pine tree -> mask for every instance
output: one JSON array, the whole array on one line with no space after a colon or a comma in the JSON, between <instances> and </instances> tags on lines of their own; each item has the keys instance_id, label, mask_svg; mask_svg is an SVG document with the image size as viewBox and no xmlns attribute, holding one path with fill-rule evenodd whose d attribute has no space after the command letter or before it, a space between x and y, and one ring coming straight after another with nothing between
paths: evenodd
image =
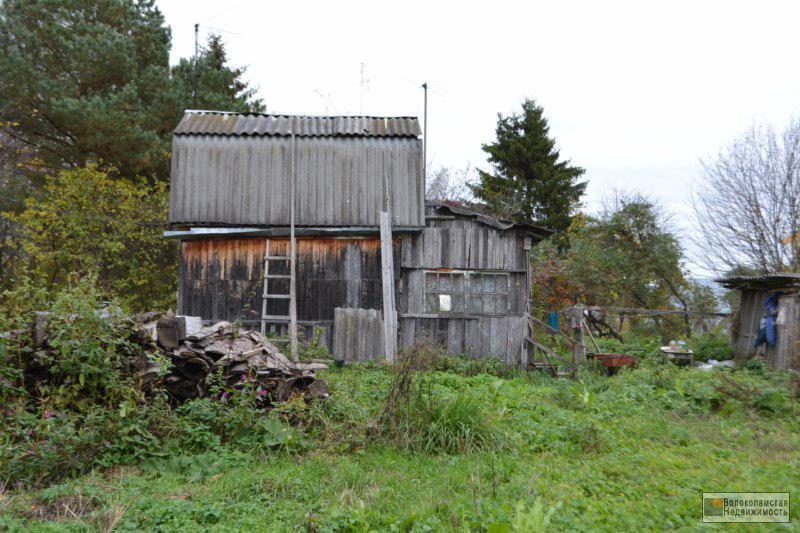
<instances>
[{"instance_id":1,"label":"pine tree","mask_svg":"<svg viewBox=\"0 0 800 533\"><path fill-rule=\"evenodd\" d=\"M263 106L241 78L244 70L228 67L224 48L218 37L213 37L194 68L194 60L183 60L171 70L169 63L171 33L153 0L0 0L0 122L15 124L9 134L35 151L44 168L50 171L94 163L115 176L130 177L138 175L153 176L164 181L168 178L171 134L186 107L193 107L193 90L199 97L198 106L229 110L261 110Z\"/></svg>"},{"instance_id":2,"label":"pine tree","mask_svg":"<svg viewBox=\"0 0 800 533\"><path fill-rule=\"evenodd\" d=\"M69 166L81 166L93 159L131 174L148 172L166 160L160 136L165 126L159 121L159 110L163 108L162 96L169 93L169 63L170 31L152 0L53 0L45 2L33 0L6 0L0 4L0 121L18 124L12 132L26 144L36 149L44 164L52 170Z\"/></svg>"},{"instance_id":3,"label":"pine tree","mask_svg":"<svg viewBox=\"0 0 800 533\"><path fill-rule=\"evenodd\" d=\"M564 232L569 227L587 184L578 180L586 172L583 168L570 165L570 161L561 161L554 139L549 136L549 126L542 107L533 100L527 99L522 103L522 113L505 117L499 113L496 131L496 142L482 145L483 151L487 153L494 172L479 171L479 181L471 187L476 198L486 204L494 215L508 219L539 224Z\"/></svg>"}]
</instances>

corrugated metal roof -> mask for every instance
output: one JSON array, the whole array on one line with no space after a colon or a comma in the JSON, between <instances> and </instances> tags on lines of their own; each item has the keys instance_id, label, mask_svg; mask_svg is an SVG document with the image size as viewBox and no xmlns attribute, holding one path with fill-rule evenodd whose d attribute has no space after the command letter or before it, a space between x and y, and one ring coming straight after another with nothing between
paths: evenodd
<instances>
[{"instance_id":1,"label":"corrugated metal roof","mask_svg":"<svg viewBox=\"0 0 800 533\"><path fill-rule=\"evenodd\" d=\"M742 276L731 276L713 280L729 289L766 289L764 290L793 287L800 284L800 273L773 273L773 274Z\"/></svg>"},{"instance_id":2,"label":"corrugated metal roof","mask_svg":"<svg viewBox=\"0 0 800 533\"><path fill-rule=\"evenodd\" d=\"M315 116L235 113L216 111L201 111L187 110L173 133L177 135L261 136L288 136L292 134L303 137L397 137L416 138L422 135L418 119L414 117L331 116Z\"/></svg>"}]
</instances>

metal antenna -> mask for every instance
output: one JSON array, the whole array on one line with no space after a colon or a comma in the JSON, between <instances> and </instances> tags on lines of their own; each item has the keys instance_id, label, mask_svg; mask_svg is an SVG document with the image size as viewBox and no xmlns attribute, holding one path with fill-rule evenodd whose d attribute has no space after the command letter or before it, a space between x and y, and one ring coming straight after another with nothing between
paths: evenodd
<instances>
[{"instance_id":1,"label":"metal antenna","mask_svg":"<svg viewBox=\"0 0 800 533\"><path fill-rule=\"evenodd\" d=\"M194 23L194 58L193 73L194 75L192 95L193 101L193 107L197 108L197 94L198 72L198 59L199 45L198 41L199 37L199 23Z\"/></svg>"},{"instance_id":2,"label":"metal antenna","mask_svg":"<svg viewBox=\"0 0 800 533\"><path fill-rule=\"evenodd\" d=\"M427 177L427 121L428 111L427 100L428 86L427 82L424 82L421 87L423 88L424 92L424 102L423 125L423 173L426 179Z\"/></svg>"},{"instance_id":3,"label":"metal antenna","mask_svg":"<svg viewBox=\"0 0 800 533\"><path fill-rule=\"evenodd\" d=\"M360 107L359 114L363 114L363 109L364 93L369 90L369 80L366 76L366 66L364 62L360 62Z\"/></svg>"}]
</instances>

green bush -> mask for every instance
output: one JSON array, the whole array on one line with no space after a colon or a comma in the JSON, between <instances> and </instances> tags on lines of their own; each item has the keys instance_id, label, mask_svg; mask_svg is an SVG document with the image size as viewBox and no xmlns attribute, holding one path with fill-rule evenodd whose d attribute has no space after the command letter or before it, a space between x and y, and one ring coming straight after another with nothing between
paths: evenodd
<instances>
[{"instance_id":1,"label":"green bush","mask_svg":"<svg viewBox=\"0 0 800 533\"><path fill-rule=\"evenodd\" d=\"M728 413L745 409L750 409L768 414L787 414L797 409L796 403L793 399L787 376L783 373L769 372L765 373L742 370L733 371L721 369L710 371L684 371L675 382L676 392L681 396L690 400L694 407L705 412L723 412Z\"/></svg>"},{"instance_id":2,"label":"green bush","mask_svg":"<svg viewBox=\"0 0 800 533\"><path fill-rule=\"evenodd\" d=\"M164 423L165 411L156 407L139 408L128 416L122 417L117 410L109 410L102 406L92 406L79 413L70 411L32 413L27 411L7 413L2 422L2 434L0 438L0 484L6 483L10 486L38 486L83 473L95 467L108 467L112 465L138 462L160 451L160 437L165 428Z\"/></svg>"},{"instance_id":3,"label":"green bush","mask_svg":"<svg viewBox=\"0 0 800 533\"><path fill-rule=\"evenodd\" d=\"M94 278L86 278L58 293L47 311L46 324L48 350L39 350L32 353L28 365L29 369L41 369L43 380L39 383L42 402L56 408L79 408L86 405L103 404L107 406L129 406L144 399L134 386L133 376L125 372L126 366L138 351L138 347L129 342L130 326L123 318L122 311L115 302L104 302L96 287Z\"/></svg>"},{"instance_id":4,"label":"green bush","mask_svg":"<svg viewBox=\"0 0 800 533\"><path fill-rule=\"evenodd\" d=\"M687 341L687 346L695 352L695 359L701 361L706 361L713 359L720 361L724 360L733 359L734 354L729 335L721 330L716 330L692 338Z\"/></svg>"},{"instance_id":5,"label":"green bush","mask_svg":"<svg viewBox=\"0 0 800 533\"><path fill-rule=\"evenodd\" d=\"M136 381L132 361L148 360L139 345L130 341L131 329L116 302L104 302L90 276L56 293L46 312L47 347L33 347L30 335L7 336L0 345L0 394L3 400L3 416L0 420L0 484L31 486L46 484L96 468L106 468L116 464L135 463L178 450L201 452L219 449L226 445L249 451L265 451L273 449L302 449L306 442L301 432L274 418L269 418L256 405L257 390L252 387L219 392L225 401L201 400L187 403L175 412L168 407L164 393L157 390L146 396Z\"/></svg>"},{"instance_id":6,"label":"green bush","mask_svg":"<svg viewBox=\"0 0 800 533\"><path fill-rule=\"evenodd\" d=\"M14 267L13 278L32 295L44 288L50 291L69 286L72 273L83 275L93 274L104 293L117 297L137 310L165 309L175 301L174 285L177 274L177 242L163 239L162 230L166 222L169 200L167 185L162 182L150 183L146 180L114 179L95 166L60 171L57 175L47 177L42 196L28 198L24 212L9 217L21 228L20 238L25 253ZM8 301L1 306L16 313L15 301Z\"/></svg>"},{"instance_id":7,"label":"green bush","mask_svg":"<svg viewBox=\"0 0 800 533\"><path fill-rule=\"evenodd\" d=\"M207 398L194 400L186 403L177 410L177 422L179 429L180 450L200 452L228 445L244 451L263 452L272 449L301 450L308 444L301 431L265 413L255 405L254 399L244 390L229 394L227 403Z\"/></svg>"}]
</instances>

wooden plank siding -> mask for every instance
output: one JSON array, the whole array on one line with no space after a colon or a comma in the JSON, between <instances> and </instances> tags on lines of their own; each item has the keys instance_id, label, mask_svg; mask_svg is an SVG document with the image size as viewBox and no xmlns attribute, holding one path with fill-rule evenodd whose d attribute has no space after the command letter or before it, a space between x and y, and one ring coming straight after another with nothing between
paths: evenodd
<instances>
[{"instance_id":1,"label":"wooden plank siding","mask_svg":"<svg viewBox=\"0 0 800 533\"><path fill-rule=\"evenodd\" d=\"M420 236L412 235L404 235L402 244L401 265L405 268L447 268L476 270L481 269L525 272L527 268L527 255L523 247L523 238L512 231L504 233L476 222L458 220L461 224L450 227L425 227Z\"/></svg>"},{"instance_id":2,"label":"wooden plank siding","mask_svg":"<svg viewBox=\"0 0 800 533\"><path fill-rule=\"evenodd\" d=\"M384 360L384 344L383 321L381 311L369 309L335 308L334 333L332 349L332 353L336 359L344 361L359 362L370 360Z\"/></svg>"},{"instance_id":3,"label":"wooden plank siding","mask_svg":"<svg viewBox=\"0 0 800 533\"><path fill-rule=\"evenodd\" d=\"M260 317L263 282L263 258L266 239L262 238L187 240L181 243L181 269L179 313L200 316L207 320L234 320L257 321ZM298 238L297 243L297 292L298 320L309 322L333 322L335 307L353 307L379 310L382 306L380 240L376 238ZM288 239L271 239L271 255L288 255ZM270 280L270 291L275 294L288 293L288 280ZM270 300L269 314L286 314L288 301ZM288 273L288 262L272 261L271 274Z\"/></svg>"},{"instance_id":4,"label":"wooden plank siding","mask_svg":"<svg viewBox=\"0 0 800 533\"><path fill-rule=\"evenodd\" d=\"M524 317L511 316L501 317L478 316L469 318L412 318L400 316L399 344L403 347L410 347L416 342L428 340L443 346L449 355L462 355L472 358L497 357L509 364L519 364L523 362L522 357L523 341L526 326Z\"/></svg>"},{"instance_id":5,"label":"wooden plank siding","mask_svg":"<svg viewBox=\"0 0 800 533\"><path fill-rule=\"evenodd\" d=\"M440 221L418 233L401 235L393 240L396 309L399 314L398 346L407 347L419 340L430 339L443 345L449 354L473 357L497 356L509 363L523 363L524 316L528 289L528 258L523 236L514 231L500 231L475 221L457 219ZM301 325L322 327L326 346L332 349L338 340L340 353L354 361L367 356L382 357L383 350L372 347L374 333L367 339L349 339L350 335L361 336L374 322L372 314L339 314L345 330L336 330L336 308L379 311L383 305L380 241L378 237L332 237L319 236L297 238L297 297L298 319ZM260 318L265 237L186 240L181 243L181 278L179 286L179 312L212 320L243 320L249 324L257 324ZM425 310L425 270L459 270L508 273L508 312L493 315L426 315ZM270 238L271 255L288 255L288 238ZM268 315L286 315L287 300L269 300ZM288 273L288 263L272 261L270 274ZM270 280L270 292L274 294L288 293L288 288L280 285L281 280ZM363 319L368 326L355 326Z\"/></svg>"},{"instance_id":6,"label":"wooden plank siding","mask_svg":"<svg viewBox=\"0 0 800 533\"><path fill-rule=\"evenodd\" d=\"M527 291L528 254L524 247L524 237L514 231L500 231L474 220L454 219L432 219L419 235L404 235L402 240L400 283L397 288L397 304L400 317L399 343L403 347L411 346L415 341L426 339L443 345L450 355L463 355L476 358L491 356L498 357L511 364L521 363L526 323L524 319ZM508 272L510 285L509 296L509 310L507 316L427 317L425 313L425 270L450 270Z\"/></svg>"}]
</instances>

